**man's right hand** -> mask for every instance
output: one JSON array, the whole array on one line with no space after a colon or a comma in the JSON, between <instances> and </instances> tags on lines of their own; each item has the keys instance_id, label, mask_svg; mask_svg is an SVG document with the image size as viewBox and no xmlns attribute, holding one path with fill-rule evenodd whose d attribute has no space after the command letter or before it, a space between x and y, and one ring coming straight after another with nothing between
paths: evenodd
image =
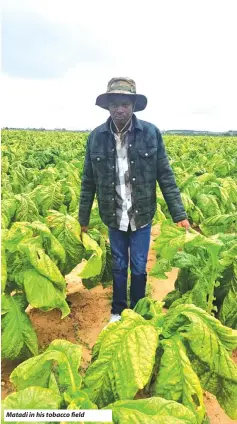
<instances>
[{"instance_id":1,"label":"man's right hand","mask_svg":"<svg viewBox=\"0 0 237 424\"><path fill-rule=\"evenodd\" d=\"M83 232L87 233L88 229L88 227L86 226L81 226L81 232Z\"/></svg>"}]
</instances>

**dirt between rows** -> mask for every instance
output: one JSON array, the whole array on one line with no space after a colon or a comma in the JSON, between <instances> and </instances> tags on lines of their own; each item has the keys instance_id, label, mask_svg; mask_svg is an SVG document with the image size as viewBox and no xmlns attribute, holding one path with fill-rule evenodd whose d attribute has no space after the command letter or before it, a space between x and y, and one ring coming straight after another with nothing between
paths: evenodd
<instances>
[{"instance_id":1,"label":"dirt between rows","mask_svg":"<svg viewBox=\"0 0 237 424\"><path fill-rule=\"evenodd\" d=\"M90 363L91 353L92 348L100 332L109 320L112 295L112 287L104 289L102 286L98 286L91 290L88 290L83 287L81 280L77 275L82 265L78 265L70 274L66 276L68 297L71 313L65 319L61 320L61 313L57 310L53 310L47 313L34 309L29 310L29 315L38 337L40 353L44 351L55 338L66 339L73 343L78 343L82 345L82 363L79 372L83 374ZM178 270L174 268L171 272L167 273L168 278L164 280L159 280L153 277L148 277L148 286L154 299L162 300L167 293L173 289ZM211 424L230 424L236 422L230 419L224 412L219 405L216 399L212 394L205 392L204 397L205 404ZM4 361L2 363L1 386L1 395L3 400L9 394L14 391L14 387L9 381L9 377L14 368L20 363L16 361ZM159 233L159 226L157 225L152 228L151 241L147 268L148 274L156 261L155 252L152 248L155 239ZM237 351L233 355L234 360L237 364Z\"/></svg>"}]
</instances>

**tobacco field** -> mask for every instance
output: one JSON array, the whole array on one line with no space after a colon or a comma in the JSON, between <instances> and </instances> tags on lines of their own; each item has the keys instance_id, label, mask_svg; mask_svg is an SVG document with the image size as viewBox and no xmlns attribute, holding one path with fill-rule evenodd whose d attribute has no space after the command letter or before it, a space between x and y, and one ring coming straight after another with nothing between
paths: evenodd
<instances>
[{"instance_id":1,"label":"tobacco field","mask_svg":"<svg viewBox=\"0 0 237 424\"><path fill-rule=\"evenodd\" d=\"M3 409L112 409L114 424L211 424L204 404L204 391L211 392L230 421L237 421L237 366L233 358L237 347L237 137L185 136L167 135L163 136L168 154L191 226L189 233L173 224L161 191L157 185L157 210L152 224L159 227L159 233L154 242L155 262L149 274L158 281L167 279L167 274L175 267L178 271L173 290L160 299L149 294L138 302L134 310L128 309L123 312L121 321L109 325L98 333L92 348L90 359L85 369L81 368L83 347L80 341L71 342L67 337L55 339L42 348L39 344L37 332L29 313L29 307L46 314L54 310L59 311L61 320L67 320L72 314L70 302L68 298L66 277L81 263L79 274L84 289L89 292L100 286L105 291L112 285L112 262L107 229L100 220L96 198L93 205L88 233L82 233L78 220L78 209L87 133L50 131L2 130L2 198L1 202L2 232L1 255L2 273L1 298L2 330L2 360L16 364L8 378L14 388L2 401Z\"/></svg>"}]
</instances>

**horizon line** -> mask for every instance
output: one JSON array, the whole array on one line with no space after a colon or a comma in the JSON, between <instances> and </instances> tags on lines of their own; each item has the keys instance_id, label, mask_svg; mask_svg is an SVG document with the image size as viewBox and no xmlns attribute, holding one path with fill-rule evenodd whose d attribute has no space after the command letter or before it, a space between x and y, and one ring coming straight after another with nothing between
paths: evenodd
<instances>
[{"instance_id":1,"label":"horizon line","mask_svg":"<svg viewBox=\"0 0 237 424\"><path fill-rule=\"evenodd\" d=\"M56 128L34 127L15 127L5 126L0 129L2 130L7 130L5 129L14 130L29 130L48 131L57 131L82 132L90 132L94 130L90 129L68 129L64 127L60 128ZM233 132L237 133L237 129L235 130L208 130L187 129L168 129L166 130L164 129L159 131L164 132L168 132L172 131L177 132L182 132L186 131L193 132L205 132L220 133L224 133Z\"/></svg>"}]
</instances>

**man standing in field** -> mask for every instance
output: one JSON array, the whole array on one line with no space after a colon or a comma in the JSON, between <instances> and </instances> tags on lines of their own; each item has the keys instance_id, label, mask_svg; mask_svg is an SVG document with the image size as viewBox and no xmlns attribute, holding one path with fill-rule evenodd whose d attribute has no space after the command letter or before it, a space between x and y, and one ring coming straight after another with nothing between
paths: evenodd
<instances>
[{"instance_id":1,"label":"man standing in field","mask_svg":"<svg viewBox=\"0 0 237 424\"><path fill-rule=\"evenodd\" d=\"M172 170L169 163L160 131L155 125L138 119L134 113L145 109L148 100L144 95L136 94L135 82L128 78L113 78L108 82L107 92L98 96L95 104L111 112L110 116L106 122L92 131L88 139L82 180L79 210L79 221L83 231L87 231L91 209L95 194L97 195L100 216L104 224L108 226L109 236L113 260L113 294L111 322L119 320L122 312L127 306L127 280L129 256L130 251L131 285L130 290L130 307L134 308L139 299L143 298L145 294L147 276L146 269L151 230L151 222L156 211L156 181L158 182L172 218L178 225L188 229L189 223Z\"/></svg>"}]
</instances>

